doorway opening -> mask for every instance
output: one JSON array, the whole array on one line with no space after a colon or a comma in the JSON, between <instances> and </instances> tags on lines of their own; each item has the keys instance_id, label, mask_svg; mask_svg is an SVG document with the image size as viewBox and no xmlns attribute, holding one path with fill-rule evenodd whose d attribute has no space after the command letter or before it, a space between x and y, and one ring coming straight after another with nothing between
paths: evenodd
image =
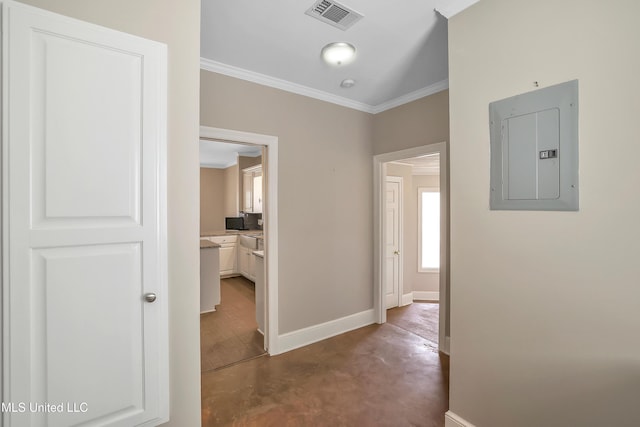
<instances>
[{"instance_id":1,"label":"doorway opening","mask_svg":"<svg viewBox=\"0 0 640 427\"><path fill-rule=\"evenodd\" d=\"M378 323L387 322L387 310L406 306L416 302L412 307L400 310L415 312L416 318L429 319L430 339L437 342L439 351L449 354L448 299L448 271L447 250L448 230L447 221L448 217L447 162L446 142L375 156L374 160L375 270L376 276L374 292L375 307Z\"/></svg>"},{"instance_id":2,"label":"doorway opening","mask_svg":"<svg viewBox=\"0 0 640 427\"><path fill-rule=\"evenodd\" d=\"M201 126L200 131L201 159L201 246L217 246L213 251L215 259L203 259L206 250L201 249L201 329L202 371L214 370L266 353L277 354L277 144L277 137ZM205 267L217 264L217 271L213 276L219 280L219 298L214 307L207 306L204 283L211 274L203 276Z\"/></svg>"},{"instance_id":3,"label":"doorway opening","mask_svg":"<svg viewBox=\"0 0 640 427\"><path fill-rule=\"evenodd\" d=\"M202 138L199 143L200 171L200 284L201 290L200 313L201 372L212 371L265 354L264 327L264 309L259 309L264 303L264 280L257 280L257 268L264 268L264 263L256 261L258 251L264 248L262 209L263 191L261 186L264 147L246 144L240 144Z\"/></svg>"}]
</instances>

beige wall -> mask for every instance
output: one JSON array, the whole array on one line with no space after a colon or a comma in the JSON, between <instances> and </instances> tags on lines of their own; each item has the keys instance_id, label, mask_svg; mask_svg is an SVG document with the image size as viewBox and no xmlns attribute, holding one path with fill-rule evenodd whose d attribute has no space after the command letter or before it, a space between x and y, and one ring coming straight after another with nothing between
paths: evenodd
<instances>
[{"instance_id":1,"label":"beige wall","mask_svg":"<svg viewBox=\"0 0 640 427\"><path fill-rule=\"evenodd\" d=\"M223 230L225 229L225 211L226 189L226 169L205 168L201 167L200 170L200 232Z\"/></svg>"},{"instance_id":2,"label":"beige wall","mask_svg":"<svg viewBox=\"0 0 640 427\"><path fill-rule=\"evenodd\" d=\"M377 155L430 144L449 141L449 91L445 90L429 96L375 115L374 122L374 134L373 154Z\"/></svg>"},{"instance_id":3,"label":"beige wall","mask_svg":"<svg viewBox=\"0 0 640 427\"><path fill-rule=\"evenodd\" d=\"M238 156L238 163L240 171L247 168L255 166L260 165L262 161L262 157L260 156L255 157L245 156Z\"/></svg>"},{"instance_id":4,"label":"beige wall","mask_svg":"<svg viewBox=\"0 0 640 427\"><path fill-rule=\"evenodd\" d=\"M373 308L372 193L372 115L309 98L202 70L201 75L201 125L273 135L279 138L278 180L279 272L279 322L281 334L367 310Z\"/></svg>"},{"instance_id":5,"label":"beige wall","mask_svg":"<svg viewBox=\"0 0 640 427\"><path fill-rule=\"evenodd\" d=\"M200 426L199 299L198 198L198 191L184 191L198 187L198 128L200 1L188 0L179 2L164 0L141 0L133 2L126 0L58 0L54 2L46 0L22 0L22 2L139 36L166 43L168 47L168 202L169 289L170 343L170 375L171 421L166 426Z\"/></svg>"},{"instance_id":6,"label":"beige wall","mask_svg":"<svg viewBox=\"0 0 640 427\"><path fill-rule=\"evenodd\" d=\"M640 145L640 55L638 51L640 3L635 0L603 2L576 0L483 0L449 21L451 129L451 254L452 258L451 379L450 410L479 427L500 426L633 426L640 420L640 343L639 336L640 314L640 243L640 200L638 196ZM580 211L572 212L489 211L490 165L488 103L532 90L536 80L543 87L579 78Z\"/></svg>"},{"instance_id":7,"label":"beige wall","mask_svg":"<svg viewBox=\"0 0 640 427\"><path fill-rule=\"evenodd\" d=\"M238 216L240 209L240 201L241 201L238 177L239 177L239 169L238 164L226 168L224 171L225 175L225 199L224 206L225 216Z\"/></svg>"}]
</instances>

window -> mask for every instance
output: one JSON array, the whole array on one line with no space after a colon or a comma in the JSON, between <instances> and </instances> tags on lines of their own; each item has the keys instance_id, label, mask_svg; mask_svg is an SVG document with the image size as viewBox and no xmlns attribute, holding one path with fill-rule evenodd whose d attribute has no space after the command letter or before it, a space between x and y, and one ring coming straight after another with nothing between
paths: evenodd
<instances>
[{"instance_id":1,"label":"window","mask_svg":"<svg viewBox=\"0 0 640 427\"><path fill-rule=\"evenodd\" d=\"M439 188L430 188L420 187L418 191L419 222L420 230L419 253L419 272L435 271L439 270L440 264L440 196Z\"/></svg>"}]
</instances>

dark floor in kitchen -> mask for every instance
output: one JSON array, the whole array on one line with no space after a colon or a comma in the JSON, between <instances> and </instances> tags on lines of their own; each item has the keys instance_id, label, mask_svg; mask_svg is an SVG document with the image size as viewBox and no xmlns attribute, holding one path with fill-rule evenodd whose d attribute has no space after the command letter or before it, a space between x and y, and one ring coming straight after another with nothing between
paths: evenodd
<instances>
[{"instance_id":1,"label":"dark floor in kitchen","mask_svg":"<svg viewBox=\"0 0 640 427\"><path fill-rule=\"evenodd\" d=\"M201 368L202 372L219 369L237 362L253 358L264 354L263 343L263 336L258 332L255 314L255 288L254 283L242 277L221 279L221 304L217 306L215 312L202 314L200 319L201 327Z\"/></svg>"},{"instance_id":2,"label":"dark floor in kitchen","mask_svg":"<svg viewBox=\"0 0 640 427\"><path fill-rule=\"evenodd\" d=\"M388 310L388 324L367 326L278 356L264 356L221 369L202 373L202 427L217 426L411 426L438 427L444 426L444 414L448 408L449 357L437 351L438 303L415 302L409 306Z\"/></svg>"}]
</instances>

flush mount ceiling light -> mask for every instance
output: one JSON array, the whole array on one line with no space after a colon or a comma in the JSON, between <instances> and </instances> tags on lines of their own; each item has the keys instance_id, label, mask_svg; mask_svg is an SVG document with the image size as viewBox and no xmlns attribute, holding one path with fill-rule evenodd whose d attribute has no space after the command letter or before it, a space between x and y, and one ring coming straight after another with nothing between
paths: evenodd
<instances>
[{"instance_id":1,"label":"flush mount ceiling light","mask_svg":"<svg viewBox=\"0 0 640 427\"><path fill-rule=\"evenodd\" d=\"M321 52L322 57L324 61L331 65L338 66L343 65L349 62L353 59L356 50L354 46L348 43L344 42L335 42L324 46Z\"/></svg>"}]
</instances>

